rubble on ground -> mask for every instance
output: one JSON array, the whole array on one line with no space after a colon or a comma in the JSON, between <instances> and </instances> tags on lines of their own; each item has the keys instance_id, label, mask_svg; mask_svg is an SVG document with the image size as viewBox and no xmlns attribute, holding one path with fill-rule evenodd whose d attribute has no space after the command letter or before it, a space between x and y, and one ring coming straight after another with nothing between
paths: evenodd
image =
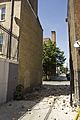
<instances>
[{"instance_id":1,"label":"rubble on ground","mask_svg":"<svg viewBox=\"0 0 80 120\"><path fill-rule=\"evenodd\" d=\"M75 108L70 106L70 86L68 85L48 85L44 84L43 86L38 89L34 89L32 92L28 93L25 95L23 100L21 101L12 101L0 107L0 120L27 120L25 119L30 120L73 120L76 114Z\"/></svg>"}]
</instances>

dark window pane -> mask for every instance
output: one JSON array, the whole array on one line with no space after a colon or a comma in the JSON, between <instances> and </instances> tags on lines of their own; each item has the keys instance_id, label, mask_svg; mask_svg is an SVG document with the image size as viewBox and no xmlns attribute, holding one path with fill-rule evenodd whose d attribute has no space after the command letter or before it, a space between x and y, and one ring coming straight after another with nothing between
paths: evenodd
<instances>
[{"instance_id":1,"label":"dark window pane","mask_svg":"<svg viewBox=\"0 0 80 120\"><path fill-rule=\"evenodd\" d=\"M3 44L3 35L0 35L0 44Z\"/></svg>"},{"instance_id":2,"label":"dark window pane","mask_svg":"<svg viewBox=\"0 0 80 120\"><path fill-rule=\"evenodd\" d=\"M0 20L4 20L5 18L5 7L1 7L3 8L0 8Z\"/></svg>"},{"instance_id":3,"label":"dark window pane","mask_svg":"<svg viewBox=\"0 0 80 120\"><path fill-rule=\"evenodd\" d=\"M1 20L4 20L5 18L5 14L1 14Z\"/></svg>"}]
</instances>

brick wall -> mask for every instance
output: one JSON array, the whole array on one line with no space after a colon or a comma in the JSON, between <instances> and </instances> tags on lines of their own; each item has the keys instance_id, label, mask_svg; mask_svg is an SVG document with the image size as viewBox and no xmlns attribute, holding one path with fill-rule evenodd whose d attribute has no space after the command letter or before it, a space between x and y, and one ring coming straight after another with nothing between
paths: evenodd
<instances>
[{"instance_id":1,"label":"brick wall","mask_svg":"<svg viewBox=\"0 0 80 120\"><path fill-rule=\"evenodd\" d=\"M42 80L41 81L42 77L42 48L43 32L41 26L37 17L38 16L35 16L31 9L31 8L28 3L27 0L22 0L21 13L21 18L20 35L20 39L19 56L19 83L21 83L26 88L34 86L41 84Z\"/></svg>"},{"instance_id":2,"label":"brick wall","mask_svg":"<svg viewBox=\"0 0 80 120\"><path fill-rule=\"evenodd\" d=\"M35 13L37 16L38 8L38 0L29 0L29 2L30 2Z\"/></svg>"},{"instance_id":3,"label":"brick wall","mask_svg":"<svg viewBox=\"0 0 80 120\"><path fill-rule=\"evenodd\" d=\"M69 31L69 36L71 49L70 50L71 53L70 58L72 58L71 65L72 65L71 72L73 67L74 74L74 78L72 78L71 80L75 79L74 80L74 84L75 92L75 98L77 102L78 100L77 104L80 100L80 81L79 83L80 79L80 60L79 49L78 48L74 48L74 44L76 40L80 40L80 11L79 13L80 9L80 0L74 0L76 1L72 0L68 0L69 4L68 7L68 17Z\"/></svg>"},{"instance_id":4,"label":"brick wall","mask_svg":"<svg viewBox=\"0 0 80 120\"><path fill-rule=\"evenodd\" d=\"M80 0L75 0L75 18L76 30L76 38L77 40L80 39Z\"/></svg>"}]
</instances>

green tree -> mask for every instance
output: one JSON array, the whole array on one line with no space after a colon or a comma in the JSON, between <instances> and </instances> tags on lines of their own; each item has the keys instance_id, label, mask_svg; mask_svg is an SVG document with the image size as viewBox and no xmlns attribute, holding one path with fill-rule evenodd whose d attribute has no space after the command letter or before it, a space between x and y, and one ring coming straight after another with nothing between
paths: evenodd
<instances>
[{"instance_id":1,"label":"green tree","mask_svg":"<svg viewBox=\"0 0 80 120\"><path fill-rule=\"evenodd\" d=\"M47 75L50 75L51 73L51 71L55 64L56 64L56 67L61 67L64 63L66 59L64 55L64 52L62 51L57 47L55 46L57 45L53 44L51 40L46 41L48 42L44 42L43 47L43 62L42 60L43 66L43 71L46 76L46 80L47 79Z\"/></svg>"},{"instance_id":2,"label":"green tree","mask_svg":"<svg viewBox=\"0 0 80 120\"><path fill-rule=\"evenodd\" d=\"M68 70L68 67L61 66L60 69L61 72L67 74Z\"/></svg>"}]
</instances>

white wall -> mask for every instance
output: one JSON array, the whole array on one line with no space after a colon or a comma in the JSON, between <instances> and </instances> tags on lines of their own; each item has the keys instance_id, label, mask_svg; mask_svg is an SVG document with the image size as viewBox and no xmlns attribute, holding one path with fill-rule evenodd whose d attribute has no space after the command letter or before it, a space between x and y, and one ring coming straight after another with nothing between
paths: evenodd
<instances>
[{"instance_id":1,"label":"white wall","mask_svg":"<svg viewBox=\"0 0 80 120\"><path fill-rule=\"evenodd\" d=\"M13 95L17 85L18 81L18 62L14 62L3 58L0 58L0 104L5 103L5 102L10 100L13 99Z\"/></svg>"},{"instance_id":2,"label":"white wall","mask_svg":"<svg viewBox=\"0 0 80 120\"><path fill-rule=\"evenodd\" d=\"M0 57L0 104L4 103L5 101L6 103L7 92L8 78L9 65L9 61L8 63L5 59L1 59Z\"/></svg>"}]
</instances>

